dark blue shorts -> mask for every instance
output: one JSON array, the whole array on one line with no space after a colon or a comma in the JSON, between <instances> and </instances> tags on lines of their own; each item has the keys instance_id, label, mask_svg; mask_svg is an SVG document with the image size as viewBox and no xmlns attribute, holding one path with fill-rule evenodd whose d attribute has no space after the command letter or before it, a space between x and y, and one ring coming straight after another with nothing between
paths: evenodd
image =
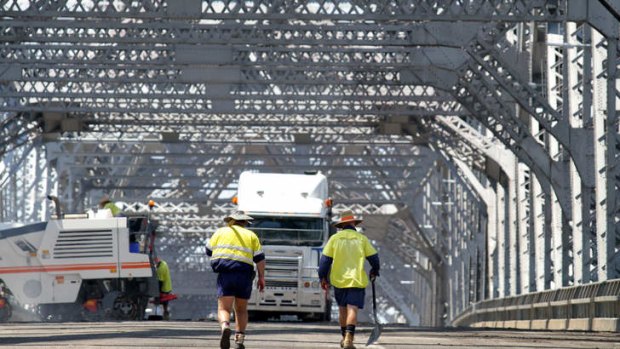
<instances>
[{"instance_id":1,"label":"dark blue shorts","mask_svg":"<svg viewBox=\"0 0 620 349\"><path fill-rule=\"evenodd\" d=\"M339 307L345 307L348 305L355 305L360 309L364 309L365 292L365 288L338 288L334 287L334 292L336 301Z\"/></svg>"},{"instance_id":2,"label":"dark blue shorts","mask_svg":"<svg viewBox=\"0 0 620 349\"><path fill-rule=\"evenodd\" d=\"M217 284L217 293L218 297L229 296L233 296L237 298L249 299L251 296L253 277L253 272L241 271L234 271L230 272L222 272L218 273Z\"/></svg>"}]
</instances>

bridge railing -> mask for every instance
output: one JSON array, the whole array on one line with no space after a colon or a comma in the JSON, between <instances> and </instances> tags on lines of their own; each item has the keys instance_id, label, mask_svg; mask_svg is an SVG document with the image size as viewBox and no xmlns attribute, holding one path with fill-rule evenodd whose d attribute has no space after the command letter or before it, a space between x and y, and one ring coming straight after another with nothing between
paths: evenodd
<instances>
[{"instance_id":1,"label":"bridge railing","mask_svg":"<svg viewBox=\"0 0 620 349\"><path fill-rule=\"evenodd\" d=\"M615 332L620 331L620 278L601 282L544 291L509 297L484 301L472 304L469 308L452 320L452 325L458 326L552 330L610 331Z\"/></svg>"}]
</instances>

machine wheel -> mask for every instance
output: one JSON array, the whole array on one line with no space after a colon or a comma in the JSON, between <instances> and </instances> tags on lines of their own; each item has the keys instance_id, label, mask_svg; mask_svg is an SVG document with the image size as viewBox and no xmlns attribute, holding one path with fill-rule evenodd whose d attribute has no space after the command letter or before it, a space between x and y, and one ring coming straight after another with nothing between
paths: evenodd
<instances>
[{"instance_id":1,"label":"machine wheel","mask_svg":"<svg viewBox=\"0 0 620 349\"><path fill-rule=\"evenodd\" d=\"M0 322L6 322L11 317L12 313L12 309L10 303L5 298L1 298L0 301L4 301L3 305L0 309Z\"/></svg>"},{"instance_id":2,"label":"machine wheel","mask_svg":"<svg viewBox=\"0 0 620 349\"><path fill-rule=\"evenodd\" d=\"M113 305L112 314L112 318L119 320L137 320L139 312L139 306L137 302L133 299L124 295L119 295L115 300Z\"/></svg>"}]
</instances>

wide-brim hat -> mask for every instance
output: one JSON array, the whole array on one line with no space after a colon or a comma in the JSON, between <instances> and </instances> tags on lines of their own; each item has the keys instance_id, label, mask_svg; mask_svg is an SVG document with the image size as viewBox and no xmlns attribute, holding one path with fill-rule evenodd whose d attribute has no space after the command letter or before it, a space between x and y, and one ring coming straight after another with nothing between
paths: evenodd
<instances>
[{"instance_id":1,"label":"wide-brim hat","mask_svg":"<svg viewBox=\"0 0 620 349\"><path fill-rule=\"evenodd\" d=\"M341 212L340 219L332 224L334 225L332 226L339 227L340 227L346 224L352 224L356 225L364 221L360 218L355 217L352 211L348 210Z\"/></svg>"},{"instance_id":2,"label":"wide-brim hat","mask_svg":"<svg viewBox=\"0 0 620 349\"><path fill-rule=\"evenodd\" d=\"M247 215L240 211L236 211L223 218L225 219L223 221L227 223L231 220L240 221L250 221L254 219L251 216Z\"/></svg>"}]
</instances>

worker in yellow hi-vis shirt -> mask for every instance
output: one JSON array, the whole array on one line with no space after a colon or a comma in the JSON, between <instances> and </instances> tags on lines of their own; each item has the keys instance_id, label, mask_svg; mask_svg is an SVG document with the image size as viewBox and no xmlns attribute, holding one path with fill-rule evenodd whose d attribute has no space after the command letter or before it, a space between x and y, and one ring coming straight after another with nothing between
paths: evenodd
<instances>
[{"instance_id":1,"label":"worker in yellow hi-vis shirt","mask_svg":"<svg viewBox=\"0 0 620 349\"><path fill-rule=\"evenodd\" d=\"M340 219L333 225L341 230L332 236L324 247L319 266L319 274L322 289L328 291L330 284L334 286L334 295L339 308L339 322L341 329L342 339L339 346L346 349L355 349L354 338L358 309L364 308L365 289L369 281L364 268L364 263L367 259L371 265L370 278L373 279L379 275L380 263L377 251L366 237L356 230L356 226L361 223L362 219L356 218L350 210L342 212Z\"/></svg>"},{"instance_id":2,"label":"worker in yellow hi-vis shirt","mask_svg":"<svg viewBox=\"0 0 620 349\"><path fill-rule=\"evenodd\" d=\"M106 193L102 198L99 203L99 208L102 209L109 209L112 215L112 216L116 217L122 214L121 210L110 198Z\"/></svg>"},{"instance_id":3,"label":"worker in yellow hi-vis shirt","mask_svg":"<svg viewBox=\"0 0 620 349\"><path fill-rule=\"evenodd\" d=\"M172 290L172 286L169 268L166 262L158 257L155 257L155 261L157 270L157 276L159 281L160 291L160 300L165 295L171 294ZM165 320L169 320L170 315L168 309L169 300L164 300L160 302L163 306L164 311L163 318Z\"/></svg>"}]
</instances>

